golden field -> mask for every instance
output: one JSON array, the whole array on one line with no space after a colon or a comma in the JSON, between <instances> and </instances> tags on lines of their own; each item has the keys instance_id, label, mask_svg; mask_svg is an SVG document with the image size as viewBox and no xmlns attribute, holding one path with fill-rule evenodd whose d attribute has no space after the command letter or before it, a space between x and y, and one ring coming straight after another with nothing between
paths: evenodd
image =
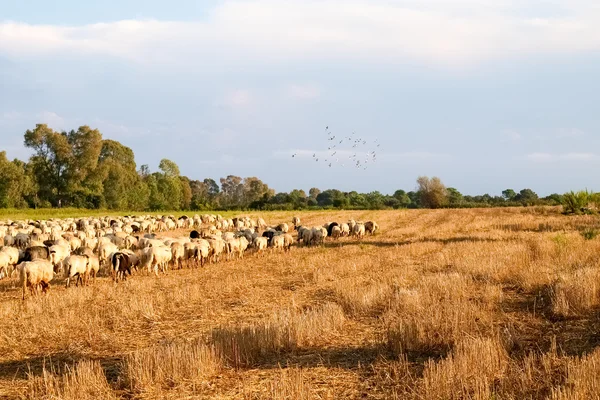
<instances>
[{"instance_id":1,"label":"golden field","mask_svg":"<svg viewBox=\"0 0 600 400\"><path fill-rule=\"evenodd\" d=\"M140 273L117 285L104 276L88 287L65 289L60 278L55 280L49 294L23 300L15 280L0 280L0 398L63 399L192 399L196 398L283 399L599 399L600 395L600 237L587 240L581 232L600 228L597 216L564 216L555 208L517 208L509 209L368 211L277 212L260 214L269 223L288 222L298 213L304 226L321 225L327 221L376 220L382 230L361 240L353 238L328 239L322 247L293 247L289 253L268 251L263 257L248 252L243 260L222 262L195 269L172 270L158 278ZM168 235L188 235L187 230Z\"/></svg>"}]
</instances>

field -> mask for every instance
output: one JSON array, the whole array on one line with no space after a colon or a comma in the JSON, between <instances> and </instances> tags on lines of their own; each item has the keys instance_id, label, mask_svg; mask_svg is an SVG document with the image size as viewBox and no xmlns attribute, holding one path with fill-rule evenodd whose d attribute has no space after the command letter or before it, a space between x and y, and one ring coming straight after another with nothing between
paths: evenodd
<instances>
[{"instance_id":1,"label":"field","mask_svg":"<svg viewBox=\"0 0 600 400\"><path fill-rule=\"evenodd\" d=\"M600 238L594 238L600 221L594 216L564 216L555 208L504 209L309 212L300 214L304 225L320 225L327 221L377 220L381 233L361 239L327 240L323 247L295 247L288 253L246 254L245 259L170 272L158 278L141 274L116 285L102 277L93 286L65 289L58 278L48 295L22 300L14 281L0 281L0 398L64 399L165 398L320 399L356 398L383 399L600 399ZM268 223L289 222L294 213L261 213Z\"/></svg>"}]
</instances>

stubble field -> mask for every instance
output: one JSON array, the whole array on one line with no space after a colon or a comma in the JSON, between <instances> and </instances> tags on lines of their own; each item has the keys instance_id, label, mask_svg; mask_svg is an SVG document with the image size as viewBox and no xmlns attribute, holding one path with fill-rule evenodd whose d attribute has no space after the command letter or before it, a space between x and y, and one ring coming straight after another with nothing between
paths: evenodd
<instances>
[{"instance_id":1,"label":"stubble field","mask_svg":"<svg viewBox=\"0 0 600 400\"><path fill-rule=\"evenodd\" d=\"M596 216L565 217L553 208L506 209L301 212L302 225L321 225L327 221L376 220L382 229L375 237L328 239L322 247L293 247L289 253L269 252L261 257L247 253L243 260L209 264L202 268L177 270L156 278L141 273L118 285L104 277L87 287L65 289L60 278L54 281L50 294L22 301L15 281L0 280L0 398L64 399L169 398L314 399L362 398L379 399L592 399L600 397L600 238L585 239L581 232L592 232L600 226ZM295 213L260 213L268 223L289 222ZM185 230L168 235L188 235Z\"/></svg>"}]
</instances>

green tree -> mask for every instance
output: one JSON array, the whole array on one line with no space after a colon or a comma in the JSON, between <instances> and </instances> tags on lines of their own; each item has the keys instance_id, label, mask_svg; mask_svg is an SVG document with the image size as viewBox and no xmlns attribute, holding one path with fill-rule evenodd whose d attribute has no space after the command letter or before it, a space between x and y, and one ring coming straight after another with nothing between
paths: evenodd
<instances>
[{"instance_id":1,"label":"green tree","mask_svg":"<svg viewBox=\"0 0 600 400\"><path fill-rule=\"evenodd\" d=\"M38 196L42 202L47 201L53 206L66 205L67 197L70 184L69 177L69 168L72 161L73 153L66 134L62 134L54 131L45 124L36 124L35 129L26 131L24 137L24 145L33 150L33 154L30 159L33 174L38 190Z\"/></svg>"},{"instance_id":2,"label":"green tree","mask_svg":"<svg viewBox=\"0 0 600 400\"><path fill-rule=\"evenodd\" d=\"M0 208L26 207L27 205L25 198L34 193L35 189L33 182L30 176L26 173L25 164L18 160L12 162L7 159L5 151L0 151Z\"/></svg>"},{"instance_id":3,"label":"green tree","mask_svg":"<svg viewBox=\"0 0 600 400\"><path fill-rule=\"evenodd\" d=\"M463 204L464 203L464 199L462 194L455 188L447 188L447 190L448 204L453 207L459 206Z\"/></svg>"},{"instance_id":4,"label":"green tree","mask_svg":"<svg viewBox=\"0 0 600 400\"><path fill-rule=\"evenodd\" d=\"M502 191L502 196L508 201L512 201L517 195L517 193L512 189L506 189Z\"/></svg>"},{"instance_id":5,"label":"green tree","mask_svg":"<svg viewBox=\"0 0 600 400\"><path fill-rule=\"evenodd\" d=\"M521 190L518 195L515 196L514 200L520 202L525 206L530 206L536 204L538 200L539 199L537 194L530 189L526 188Z\"/></svg>"},{"instance_id":6,"label":"green tree","mask_svg":"<svg viewBox=\"0 0 600 400\"><path fill-rule=\"evenodd\" d=\"M320 189L314 187L309 190L309 197L316 200L318 195L321 193Z\"/></svg>"},{"instance_id":7,"label":"green tree","mask_svg":"<svg viewBox=\"0 0 600 400\"><path fill-rule=\"evenodd\" d=\"M399 189L395 191L393 197L397 199L400 207L404 207L404 208L408 207L411 203L411 199L408 195L404 190Z\"/></svg>"},{"instance_id":8,"label":"green tree","mask_svg":"<svg viewBox=\"0 0 600 400\"><path fill-rule=\"evenodd\" d=\"M243 200L244 188L241 177L230 175L225 178L220 179L221 186L221 190L220 194L221 204L226 207L231 207L235 208L240 206Z\"/></svg>"}]
</instances>

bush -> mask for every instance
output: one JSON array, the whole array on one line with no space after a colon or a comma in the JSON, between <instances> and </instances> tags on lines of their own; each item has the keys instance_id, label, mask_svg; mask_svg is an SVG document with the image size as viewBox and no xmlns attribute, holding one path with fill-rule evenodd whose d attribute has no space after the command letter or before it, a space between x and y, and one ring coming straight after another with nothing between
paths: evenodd
<instances>
[{"instance_id":1,"label":"bush","mask_svg":"<svg viewBox=\"0 0 600 400\"><path fill-rule=\"evenodd\" d=\"M571 191L564 194L562 199L563 203L563 210L565 214L579 214L585 211L587 207L591 197L594 195L586 190L584 191L575 192Z\"/></svg>"}]
</instances>

